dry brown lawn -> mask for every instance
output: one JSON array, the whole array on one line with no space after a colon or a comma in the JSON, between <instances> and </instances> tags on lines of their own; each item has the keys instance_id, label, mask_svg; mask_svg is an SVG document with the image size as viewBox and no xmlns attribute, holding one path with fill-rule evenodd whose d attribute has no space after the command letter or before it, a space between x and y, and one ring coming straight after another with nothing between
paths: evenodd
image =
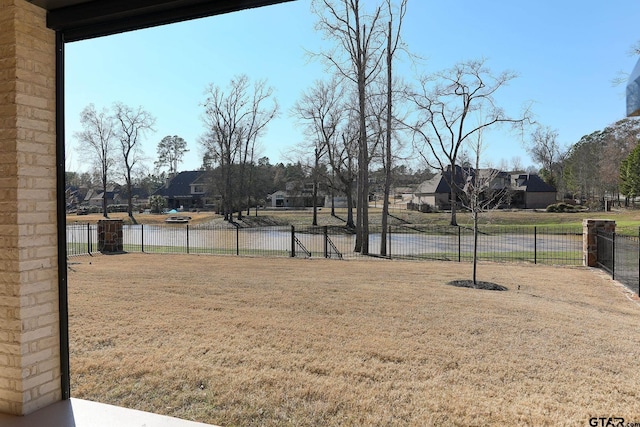
<instances>
[{"instance_id":1,"label":"dry brown lawn","mask_svg":"<svg viewBox=\"0 0 640 427\"><path fill-rule=\"evenodd\" d=\"M505 293L446 286L448 280L469 278L470 264L428 262L311 260L172 255L127 254L123 255L72 258L69 275L72 396L226 426L383 426L587 425L590 417L616 416L640 423L640 306L623 288L598 271L580 268L557 268L529 265L481 264L479 278L509 287Z\"/></svg>"},{"instance_id":2,"label":"dry brown lawn","mask_svg":"<svg viewBox=\"0 0 640 427\"><path fill-rule=\"evenodd\" d=\"M76 222L85 223L98 223L96 222L105 218L101 213L90 213L92 214L82 215L68 214L66 217L67 224L72 224ZM141 224L150 224L155 225L160 224L164 224L168 214L143 214L135 213L134 216L137 222ZM211 212L182 212L178 215L182 215L191 217L190 223L195 224L211 221L221 217ZM108 214L110 219L122 219L124 224L132 224L126 212L115 212Z\"/></svg>"}]
</instances>

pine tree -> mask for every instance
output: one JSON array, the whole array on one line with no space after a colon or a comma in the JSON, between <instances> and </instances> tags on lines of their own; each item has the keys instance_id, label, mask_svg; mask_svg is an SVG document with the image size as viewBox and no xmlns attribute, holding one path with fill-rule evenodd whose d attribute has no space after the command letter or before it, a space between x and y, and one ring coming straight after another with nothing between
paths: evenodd
<instances>
[{"instance_id":1,"label":"pine tree","mask_svg":"<svg viewBox=\"0 0 640 427\"><path fill-rule=\"evenodd\" d=\"M638 144L626 158L622 161L620 169L620 192L629 199L635 199L640 193L640 144Z\"/></svg>"}]
</instances>

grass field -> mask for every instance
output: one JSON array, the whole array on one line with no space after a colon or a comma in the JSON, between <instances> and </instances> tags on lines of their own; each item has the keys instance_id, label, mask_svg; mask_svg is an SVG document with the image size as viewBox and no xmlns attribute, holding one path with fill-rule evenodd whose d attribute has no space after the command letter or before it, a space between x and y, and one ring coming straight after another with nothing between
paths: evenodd
<instances>
[{"instance_id":1,"label":"grass field","mask_svg":"<svg viewBox=\"0 0 640 427\"><path fill-rule=\"evenodd\" d=\"M510 288L504 293L446 286L449 280L470 278L471 264L431 262L302 260L182 255L127 254L72 258L69 276L72 396L226 426L383 426L588 425L591 417L624 417L627 422L640 422L640 306L624 289L598 271L582 268L560 268L512 264L480 264L478 277Z\"/></svg>"},{"instance_id":2,"label":"grass field","mask_svg":"<svg viewBox=\"0 0 640 427\"><path fill-rule=\"evenodd\" d=\"M610 212L550 213L540 210L499 210L483 213L480 217L480 223L488 225L515 225L524 226L528 225L549 226L581 226L584 218L602 218L615 220L618 225L618 231L626 234L637 235L640 224L640 209L621 209ZM283 225L311 225L312 219L312 209L305 210L259 210L257 217L254 210L247 218L249 224L261 225L265 222ZM391 210L390 224L399 224L403 223L437 225L448 225L450 220L450 214L445 212L437 213L423 213L401 209ZM318 212L318 225L343 225L346 218L346 209L336 209L337 218L330 215L330 209L324 208ZM211 212L184 213L192 217L191 224L200 224L212 222L223 222L221 216ZM145 214L138 214L134 216L138 222L144 224L164 224L165 215ZM89 222L93 223L103 218L101 214L80 215L67 215L67 223L82 222ZM373 207L370 210L370 225L380 225L381 209ZM458 223L462 226L472 226L471 214L461 211L458 215ZM125 223L130 223L126 213L110 213L109 218L123 219Z\"/></svg>"}]
</instances>

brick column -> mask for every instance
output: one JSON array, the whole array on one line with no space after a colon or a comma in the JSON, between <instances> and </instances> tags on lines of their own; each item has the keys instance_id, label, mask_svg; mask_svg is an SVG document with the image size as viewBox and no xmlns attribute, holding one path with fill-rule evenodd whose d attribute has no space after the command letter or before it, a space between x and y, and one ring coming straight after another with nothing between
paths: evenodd
<instances>
[{"instance_id":1,"label":"brick column","mask_svg":"<svg viewBox=\"0 0 640 427\"><path fill-rule=\"evenodd\" d=\"M98 221L97 231L98 233L98 250L101 252L112 253L123 252L123 220L119 219L105 219Z\"/></svg>"},{"instance_id":2,"label":"brick column","mask_svg":"<svg viewBox=\"0 0 640 427\"><path fill-rule=\"evenodd\" d=\"M612 233L615 232L616 224L614 220L584 219L583 222L583 265L593 267L597 266L597 241L596 234L599 230Z\"/></svg>"},{"instance_id":3,"label":"brick column","mask_svg":"<svg viewBox=\"0 0 640 427\"><path fill-rule=\"evenodd\" d=\"M47 28L45 11L24 0L0 0L0 413L19 415L27 414L61 399L59 318L58 297L56 203L55 66L55 33Z\"/></svg>"}]
</instances>

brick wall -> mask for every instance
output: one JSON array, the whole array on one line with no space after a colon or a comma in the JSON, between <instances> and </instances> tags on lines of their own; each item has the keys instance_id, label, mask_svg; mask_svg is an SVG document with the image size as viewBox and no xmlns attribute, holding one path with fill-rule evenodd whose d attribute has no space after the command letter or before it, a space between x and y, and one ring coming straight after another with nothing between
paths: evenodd
<instances>
[{"instance_id":1,"label":"brick wall","mask_svg":"<svg viewBox=\"0 0 640 427\"><path fill-rule=\"evenodd\" d=\"M19 415L26 414L61 399L58 300L57 279L55 94L55 33L45 27L46 16L44 11L24 0L0 0L0 279L0 412Z\"/></svg>"}]
</instances>

